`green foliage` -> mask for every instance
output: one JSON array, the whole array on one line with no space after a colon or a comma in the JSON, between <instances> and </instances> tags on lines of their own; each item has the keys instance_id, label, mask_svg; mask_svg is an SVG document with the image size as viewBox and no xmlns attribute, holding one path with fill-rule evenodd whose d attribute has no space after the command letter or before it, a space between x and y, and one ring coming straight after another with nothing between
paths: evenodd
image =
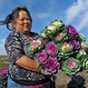
<instances>
[{"instance_id":1,"label":"green foliage","mask_svg":"<svg viewBox=\"0 0 88 88\"><path fill-rule=\"evenodd\" d=\"M0 58L0 62L8 62L8 59L6 58Z\"/></svg>"}]
</instances>

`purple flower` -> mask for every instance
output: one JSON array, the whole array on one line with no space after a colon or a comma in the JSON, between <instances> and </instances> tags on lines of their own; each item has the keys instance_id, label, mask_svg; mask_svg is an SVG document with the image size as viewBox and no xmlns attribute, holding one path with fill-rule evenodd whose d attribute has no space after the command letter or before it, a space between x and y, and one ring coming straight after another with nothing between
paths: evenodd
<instances>
[{"instance_id":1,"label":"purple flower","mask_svg":"<svg viewBox=\"0 0 88 88\"><path fill-rule=\"evenodd\" d=\"M55 56L58 52L56 44L53 42L49 42L47 46L46 45L46 50L49 55Z\"/></svg>"},{"instance_id":2,"label":"purple flower","mask_svg":"<svg viewBox=\"0 0 88 88\"><path fill-rule=\"evenodd\" d=\"M40 38L39 39L42 43L44 45L46 43L44 39Z\"/></svg>"},{"instance_id":3,"label":"purple flower","mask_svg":"<svg viewBox=\"0 0 88 88\"><path fill-rule=\"evenodd\" d=\"M39 53L38 53L37 57L40 63L41 63L45 62L47 58L47 54L43 51Z\"/></svg>"},{"instance_id":4,"label":"purple flower","mask_svg":"<svg viewBox=\"0 0 88 88\"><path fill-rule=\"evenodd\" d=\"M58 70L57 69L60 65L60 63L58 63L57 59L52 57L48 57L45 67L45 69L49 72L54 73Z\"/></svg>"},{"instance_id":5,"label":"purple flower","mask_svg":"<svg viewBox=\"0 0 88 88\"><path fill-rule=\"evenodd\" d=\"M70 44L72 45L74 49L78 49L77 48L79 45L77 41L75 40L70 40L69 43Z\"/></svg>"},{"instance_id":6,"label":"purple flower","mask_svg":"<svg viewBox=\"0 0 88 88\"><path fill-rule=\"evenodd\" d=\"M0 73L0 77L4 77L8 74L8 70L5 70Z\"/></svg>"},{"instance_id":7,"label":"purple flower","mask_svg":"<svg viewBox=\"0 0 88 88\"><path fill-rule=\"evenodd\" d=\"M73 26L69 25L67 26L65 26L65 30L67 31L69 38L70 39L76 39L78 36L78 32L77 31Z\"/></svg>"}]
</instances>

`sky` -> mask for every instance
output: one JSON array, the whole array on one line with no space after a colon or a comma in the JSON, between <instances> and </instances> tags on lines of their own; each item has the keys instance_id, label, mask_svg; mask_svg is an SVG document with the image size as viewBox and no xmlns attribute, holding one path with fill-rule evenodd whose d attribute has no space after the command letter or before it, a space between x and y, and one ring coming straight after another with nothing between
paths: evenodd
<instances>
[{"instance_id":1,"label":"sky","mask_svg":"<svg viewBox=\"0 0 88 88\"><path fill-rule=\"evenodd\" d=\"M0 20L4 20L7 15L11 13L14 8L18 6L26 6L30 12L33 20L32 27L32 31L40 33L43 28L48 25L49 25L50 21L55 20L53 19L58 19L62 20L65 25L69 25L69 24L76 28L77 31L82 34L86 37L86 41L88 44L88 0L0 0ZM7 26L0 26L0 55L6 55L6 51L4 47L5 41L5 40L10 32L6 27Z\"/></svg>"}]
</instances>

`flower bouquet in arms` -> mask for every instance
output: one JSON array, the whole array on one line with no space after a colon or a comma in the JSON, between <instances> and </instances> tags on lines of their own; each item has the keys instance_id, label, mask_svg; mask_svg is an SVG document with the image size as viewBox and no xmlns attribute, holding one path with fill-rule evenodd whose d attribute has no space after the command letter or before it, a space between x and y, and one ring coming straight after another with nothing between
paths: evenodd
<instances>
[{"instance_id":1,"label":"flower bouquet in arms","mask_svg":"<svg viewBox=\"0 0 88 88\"><path fill-rule=\"evenodd\" d=\"M41 73L45 75L50 75L54 77L56 77L58 73L58 71L60 64L57 59L56 56L58 52L57 47L54 42L49 42L46 44L44 40L41 38L37 39L39 40L34 40L30 43L29 48L28 48L31 53L32 55L33 53L33 59L39 64L38 68L42 67L40 68L42 68Z\"/></svg>"},{"instance_id":2,"label":"flower bouquet in arms","mask_svg":"<svg viewBox=\"0 0 88 88\"><path fill-rule=\"evenodd\" d=\"M55 75L59 67L62 71L63 72L66 74L71 76L76 74L77 72L82 71L84 70L82 69L88 70L88 55L87 57L88 49L88 43L87 45L85 36L82 35L84 34L79 34L76 29L76 28L72 27L74 26L68 25L66 26L61 20L58 19L52 20L49 25L45 26L45 27L40 33L41 40L40 38L41 43L37 44L37 43L29 45L29 51L35 53L34 55L33 53L35 61L37 61L39 64L39 68L41 65L46 72L45 73L49 74L49 75L53 74ZM36 46L31 46L34 45ZM38 41L37 39L36 41ZM37 45L37 49L36 47ZM41 71L43 72L45 71Z\"/></svg>"}]
</instances>

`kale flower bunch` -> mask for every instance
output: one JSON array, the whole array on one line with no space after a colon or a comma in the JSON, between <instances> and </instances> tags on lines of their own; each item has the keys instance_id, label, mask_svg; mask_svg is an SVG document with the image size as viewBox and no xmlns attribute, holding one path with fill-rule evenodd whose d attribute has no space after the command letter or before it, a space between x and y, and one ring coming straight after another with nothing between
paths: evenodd
<instances>
[{"instance_id":1,"label":"kale flower bunch","mask_svg":"<svg viewBox=\"0 0 88 88\"><path fill-rule=\"evenodd\" d=\"M70 58L64 61L63 61L62 65L62 69L63 73L64 73L70 76L75 75L81 68L81 64L80 66L79 60L76 59L72 57L70 57Z\"/></svg>"},{"instance_id":2,"label":"kale flower bunch","mask_svg":"<svg viewBox=\"0 0 88 88\"><path fill-rule=\"evenodd\" d=\"M41 38L37 39L39 40L34 40L30 43L28 48L30 53L34 54L33 55L33 59L40 65L38 66L39 68L42 67L43 68L42 73L44 73L46 75L54 75L52 74L57 75L55 74L59 72L58 71L60 64L57 59L56 56L58 52L56 44L53 42L49 42L46 44L44 40Z\"/></svg>"},{"instance_id":3,"label":"kale flower bunch","mask_svg":"<svg viewBox=\"0 0 88 88\"><path fill-rule=\"evenodd\" d=\"M62 62L62 68L61 66L62 71L68 75L74 75L78 72L85 69L86 70L88 70L88 55L87 57L88 49L88 44L86 43L86 39L84 35L83 34L79 34L75 28L72 26L70 25L66 26L65 25L65 29L67 32L68 40L64 42L68 43L71 48L72 46L71 51L70 53L66 52L68 48L66 45L66 49L63 51L67 53L63 53L62 49L64 48L59 45L61 44L57 44L61 47L57 48L60 49L58 50L62 52L59 53L59 57L62 57L62 61L63 60L64 57L66 59L63 61ZM69 62L71 62L70 66L69 63ZM71 66L74 66L72 69ZM64 44L63 42L62 45ZM68 65L63 65L66 64ZM74 61L73 59L74 57Z\"/></svg>"},{"instance_id":4,"label":"kale flower bunch","mask_svg":"<svg viewBox=\"0 0 88 88\"><path fill-rule=\"evenodd\" d=\"M88 49L88 44L86 43L86 39L84 35L83 34L79 34L75 27L74 27L71 25L66 25L61 21L63 20L56 19L54 20L52 20L49 25L45 26L41 32L40 31L40 36L43 41L38 47L39 48L35 49L37 50L34 55L34 59L39 63L40 63L39 68L40 66L44 67L48 67L47 68L47 71L53 74L54 73L58 71L56 71L59 66L61 70L66 74L72 76L70 75L74 75L82 69L88 70L88 55L87 57ZM33 44L31 44L29 49L29 52L30 51L30 48L31 50L36 51L33 49L31 48ZM49 63L47 63L47 62L49 58ZM52 68L50 68L51 66L49 65L52 65ZM54 64L57 63L56 65ZM46 68L43 68L45 69L46 69Z\"/></svg>"},{"instance_id":5,"label":"kale flower bunch","mask_svg":"<svg viewBox=\"0 0 88 88\"><path fill-rule=\"evenodd\" d=\"M63 70L63 69L65 65L64 66L62 66L64 62L64 60L66 60L70 58L70 61L72 57L71 57L74 53L77 52L77 49L79 49L80 48L79 42L76 40L78 38L78 33L77 30L73 27L71 25L65 26L65 24L60 20L58 19L52 20L49 25L45 27L44 29L41 31L40 35L48 44L50 41L53 42L56 46L57 47L57 51L58 53L54 56L57 57L58 62L60 62L60 67L64 72L67 68L66 68ZM70 67L69 67L69 70L68 70L65 72L67 74L73 75L73 73L75 74L75 72L79 71L80 70L80 67L79 64L74 64L79 66L75 66L74 67L70 69ZM76 68L74 70L71 70L71 69ZM66 67L67 67L67 64L66 64L67 62L65 63L66 64ZM72 72L72 71L74 71L74 72ZM75 61L76 62L77 60ZM76 71L75 70L76 69ZM69 71L67 72L67 71ZM75 37L74 37L75 36ZM52 48L52 47L51 48ZM55 51L55 50L54 50ZM53 52L54 53L54 52ZM52 54L53 55L53 54ZM63 67L63 68L62 67ZM71 70L71 71L70 70ZM71 73L72 72L72 73Z\"/></svg>"}]
</instances>

